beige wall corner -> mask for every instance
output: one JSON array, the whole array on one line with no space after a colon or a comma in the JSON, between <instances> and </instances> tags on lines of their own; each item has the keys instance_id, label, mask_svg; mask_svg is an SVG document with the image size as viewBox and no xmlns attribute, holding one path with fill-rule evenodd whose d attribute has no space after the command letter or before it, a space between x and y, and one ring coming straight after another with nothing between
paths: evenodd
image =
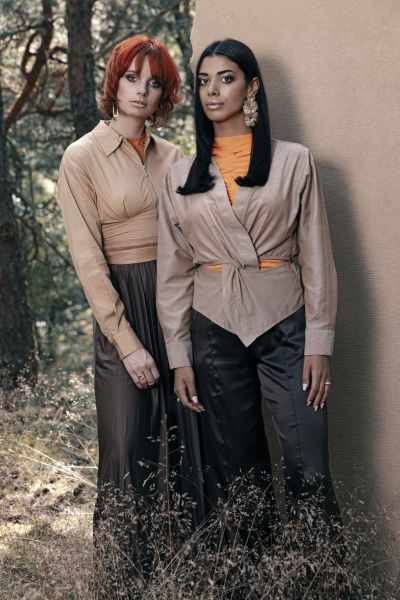
<instances>
[{"instance_id":1,"label":"beige wall corner","mask_svg":"<svg viewBox=\"0 0 400 600\"><path fill-rule=\"evenodd\" d=\"M362 480L365 494L376 508L381 502L389 508L392 518L390 525L393 533L400 533L400 317L400 278L399 274L400 228L400 75L400 3L396 0L374 1L338 0L333 4L327 0L281 1L198 0L192 38L194 63L205 46L212 41L226 37L237 38L251 46L260 62L268 94L273 137L304 143L313 151L322 178L329 215L340 288L340 300L335 353L332 363L334 383L329 404L331 462L335 479L343 483L342 499Z\"/></svg>"}]
</instances>

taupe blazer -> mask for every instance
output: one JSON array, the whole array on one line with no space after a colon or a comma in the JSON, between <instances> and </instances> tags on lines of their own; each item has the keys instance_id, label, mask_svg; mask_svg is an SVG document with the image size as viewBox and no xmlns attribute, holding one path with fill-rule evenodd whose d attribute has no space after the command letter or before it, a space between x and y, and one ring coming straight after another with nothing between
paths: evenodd
<instances>
[{"instance_id":1,"label":"taupe blazer","mask_svg":"<svg viewBox=\"0 0 400 600\"><path fill-rule=\"evenodd\" d=\"M305 355L330 355L333 350L337 300L337 280L323 195L313 158L309 150L300 144L272 140L272 163L268 182L262 187L240 187L232 206L229 200L223 179L214 160L209 169L215 180L215 187L207 193L182 196L175 190L185 183L193 158L185 158L174 164L167 172L158 208L158 271L157 300L159 316L164 333L171 368L192 365L192 353L190 327L190 312L192 307L220 326L236 334L247 347L260 335L305 304L306 316ZM285 259L289 262L275 268L259 270L258 260L267 258ZM223 271L211 270L205 266L223 263Z\"/></svg>"}]
</instances>

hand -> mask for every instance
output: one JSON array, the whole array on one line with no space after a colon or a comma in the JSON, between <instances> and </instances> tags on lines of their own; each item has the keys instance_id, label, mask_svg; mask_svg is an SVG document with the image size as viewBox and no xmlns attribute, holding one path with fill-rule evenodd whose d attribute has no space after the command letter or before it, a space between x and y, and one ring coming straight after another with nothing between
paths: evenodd
<instances>
[{"instance_id":1,"label":"hand","mask_svg":"<svg viewBox=\"0 0 400 600\"><path fill-rule=\"evenodd\" d=\"M134 352L133 352L122 359L125 367L136 385L140 389L147 389L159 381L160 375L155 363L152 357L145 348L141 348Z\"/></svg>"},{"instance_id":2,"label":"hand","mask_svg":"<svg viewBox=\"0 0 400 600\"><path fill-rule=\"evenodd\" d=\"M202 412L206 410L198 401L195 385L195 379L192 367L179 367L174 370L175 382L174 390L183 406L195 412Z\"/></svg>"},{"instance_id":3,"label":"hand","mask_svg":"<svg viewBox=\"0 0 400 600\"><path fill-rule=\"evenodd\" d=\"M324 407L330 388L330 373L329 360L327 356L317 355L309 355L304 357L303 378L302 377L304 391L311 389L307 398L307 405L312 407L316 412L320 407L321 411Z\"/></svg>"}]
</instances>

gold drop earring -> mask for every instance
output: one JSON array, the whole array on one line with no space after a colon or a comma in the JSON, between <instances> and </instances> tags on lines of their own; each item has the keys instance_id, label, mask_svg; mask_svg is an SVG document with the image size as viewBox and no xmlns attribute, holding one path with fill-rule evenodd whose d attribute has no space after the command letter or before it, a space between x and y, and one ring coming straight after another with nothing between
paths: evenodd
<instances>
[{"instance_id":1,"label":"gold drop earring","mask_svg":"<svg viewBox=\"0 0 400 600\"><path fill-rule=\"evenodd\" d=\"M243 105L244 119L245 123L247 127L253 127L256 125L258 118L258 106L257 102L255 98L255 94L249 93L246 98Z\"/></svg>"}]
</instances>

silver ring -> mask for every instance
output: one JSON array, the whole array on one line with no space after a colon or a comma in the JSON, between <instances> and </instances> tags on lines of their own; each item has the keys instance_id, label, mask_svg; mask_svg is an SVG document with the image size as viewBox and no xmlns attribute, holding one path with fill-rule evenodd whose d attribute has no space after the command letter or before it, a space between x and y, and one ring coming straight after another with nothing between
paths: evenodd
<instances>
[{"instance_id":1,"label":"silver ring","mask_svg":"<svg viewBox=\"0 0 400 600\"><path fill-rule=\"evenodd\" d=\"M139 375L139 380L143 380L147 378L143 375L141 375L140 377Z\"/></svg>"},{"instance_id":2,"label":"silver ring","mask_svg":"<svg viewBox=\"0 0 400 600\"><path fill-rule=\"evenodd\" d=\"M325 385L329 385L327 386L331 385L331 382L325 382L324 386Z\"/></svg>"}]
</instances>

